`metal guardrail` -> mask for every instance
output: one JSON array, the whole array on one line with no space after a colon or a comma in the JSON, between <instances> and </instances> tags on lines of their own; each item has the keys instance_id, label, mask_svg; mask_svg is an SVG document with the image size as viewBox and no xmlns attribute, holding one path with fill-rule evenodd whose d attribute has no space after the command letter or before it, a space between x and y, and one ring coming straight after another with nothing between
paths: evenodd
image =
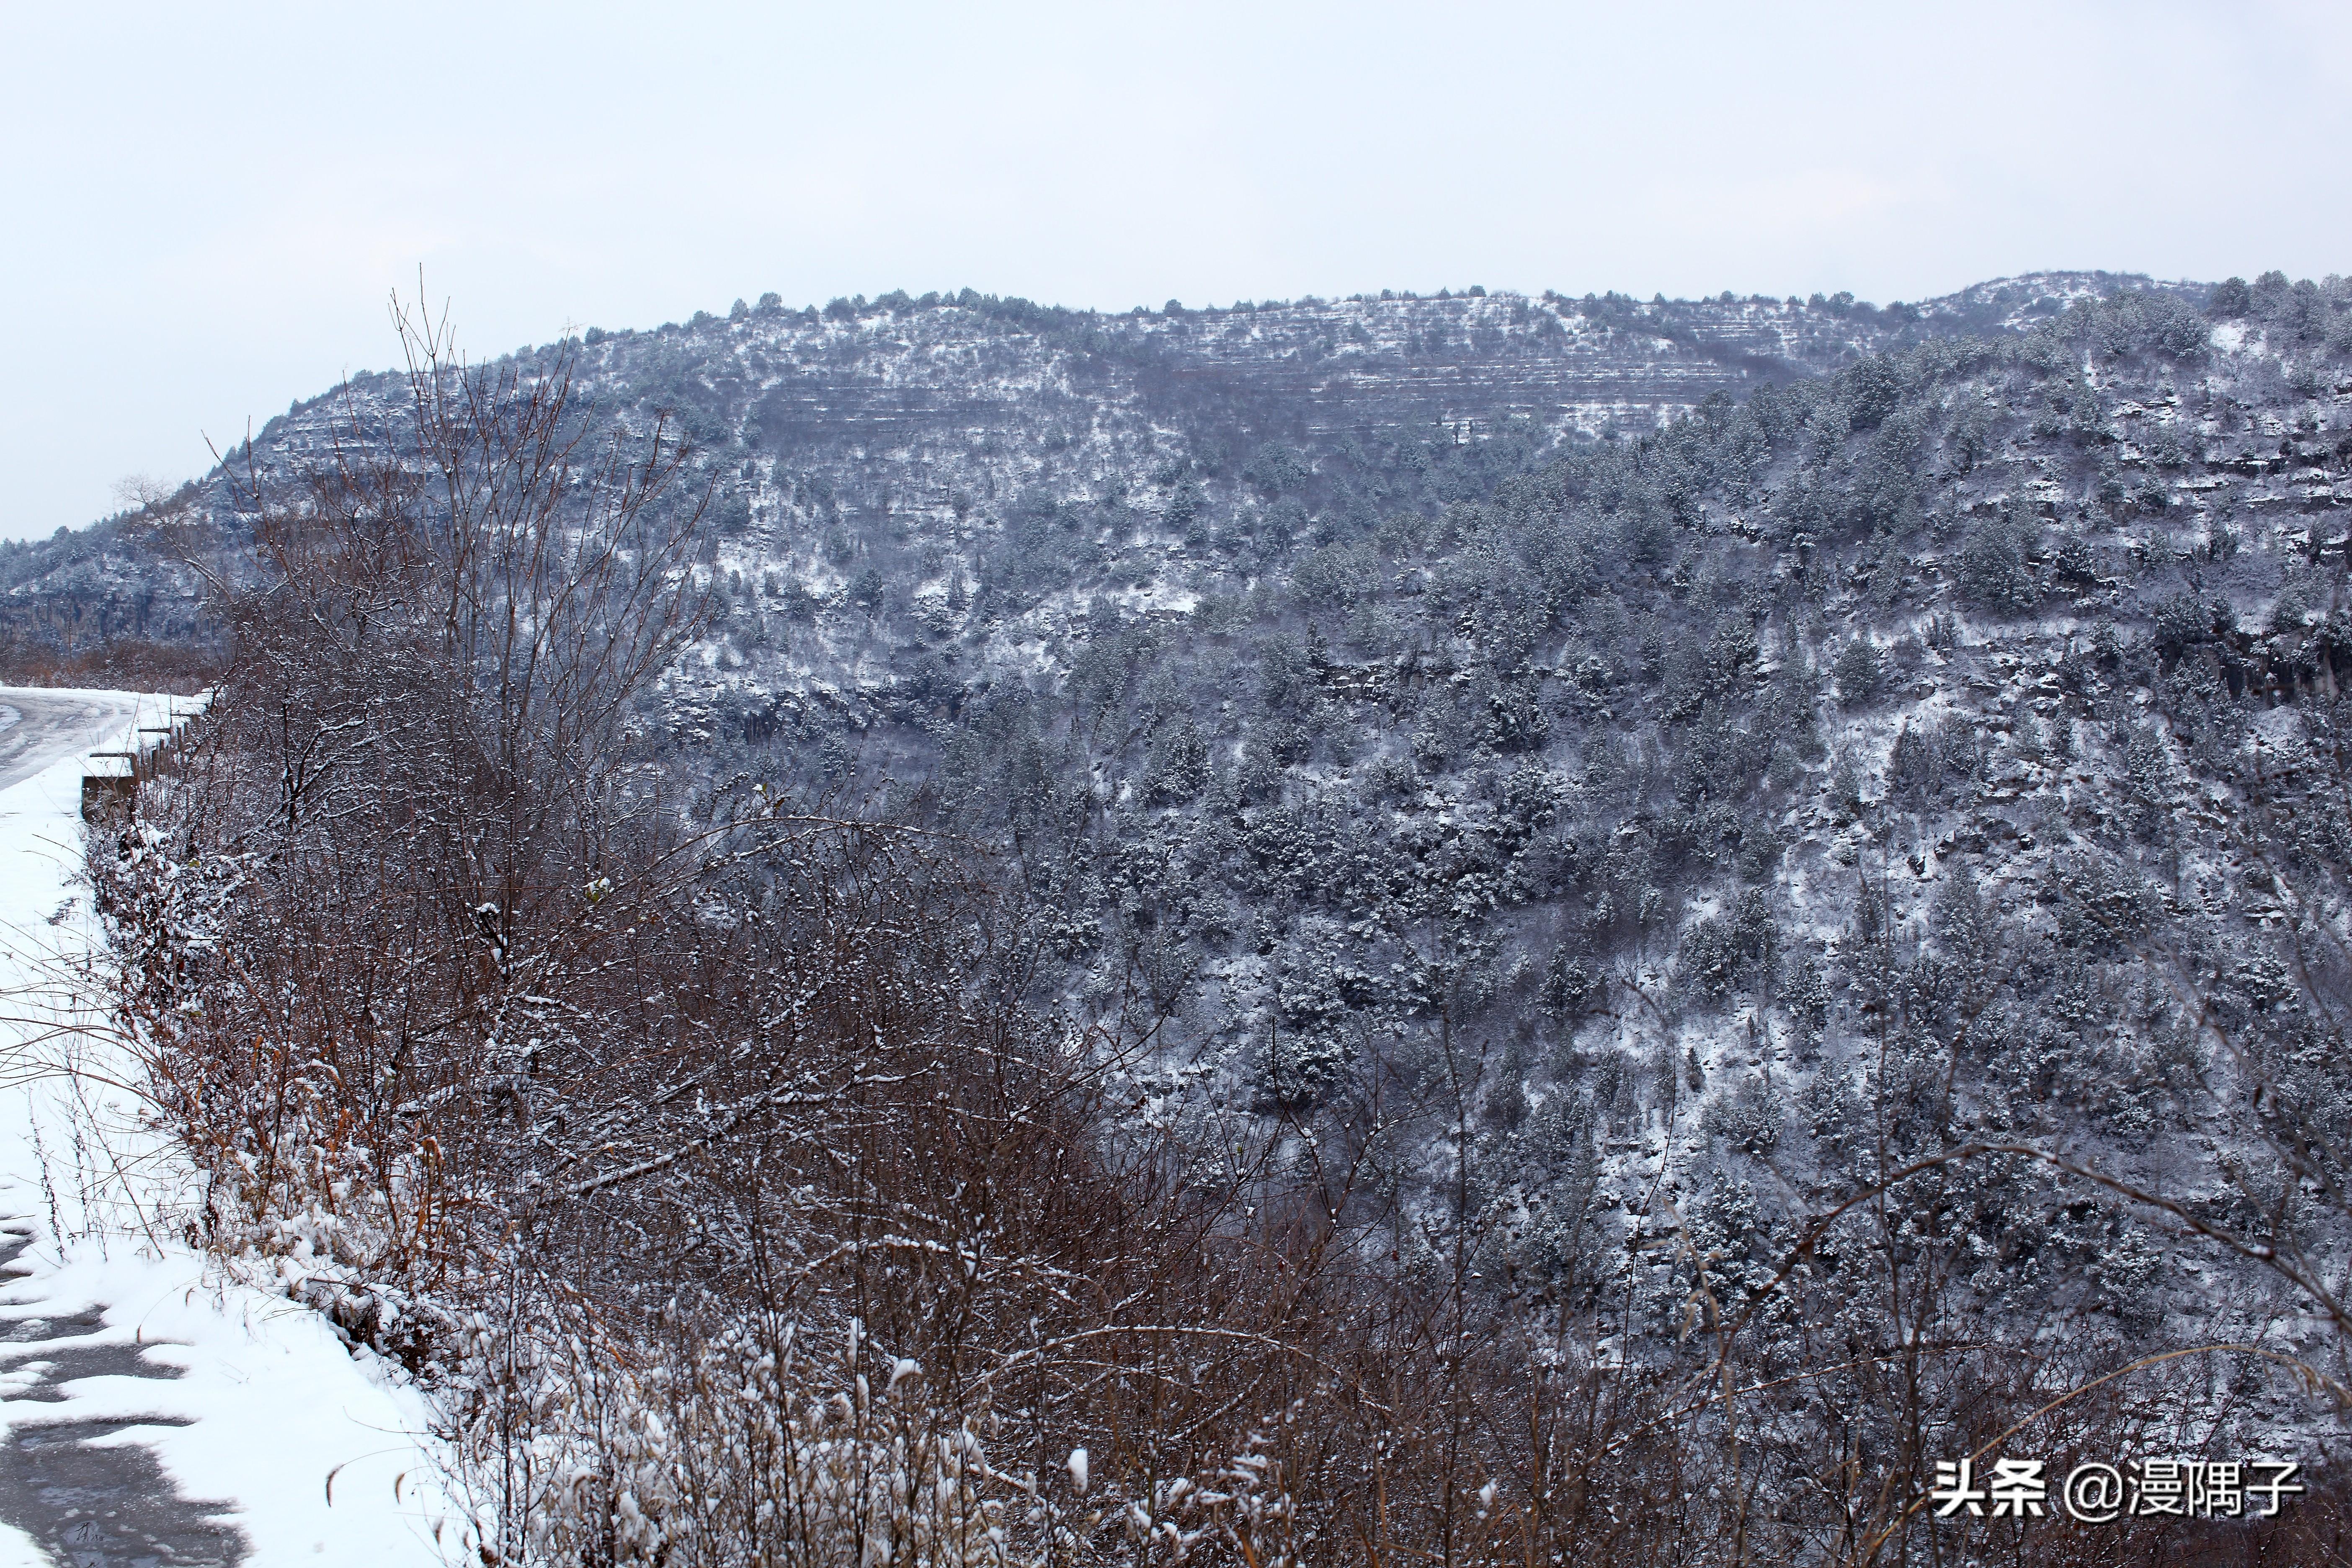
<instances>
[{"instance_id":1,"label":"metal guardrail","mask_svg":"<svg viewBox=\"0 0 2352 1568\"><path fill-rule=\"evenodd\" d=\"M135 811L137 786L142 774L141 763L154 748L135 747L128 750L95 750L85 754L90 760L120 760L129 764L121 773L85 771L81 783L80 814L86 824L96 825L104 821L127 822ZM192 716L173 710L170 716L173 721L162 726L136 726L133 734L173 737L179 731L181 719Z\"/></svg>"}]
</instances>

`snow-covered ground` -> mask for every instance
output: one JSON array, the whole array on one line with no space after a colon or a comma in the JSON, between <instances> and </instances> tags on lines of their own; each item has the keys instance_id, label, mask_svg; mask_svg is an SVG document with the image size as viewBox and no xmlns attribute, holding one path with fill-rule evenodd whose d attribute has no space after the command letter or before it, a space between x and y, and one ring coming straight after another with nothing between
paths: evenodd
<instances>
[{"instance_id":1,"label":"snow-covered ground","mask_svg":"<svg viewBox=\"0 0 2352 1568\"><path fill-rule=\"evenodd\" d=\"M156 1560L152 1550L119 1557L124 1531L158 1530L181 1543L163 1560L281 1564L425 1564L444 1562L436 1530L450 1509L424 1441L426 1403L381 1364L352 1357L318 1315L234 1279L185 1242L194 1174L171 1148L140 1129L122 1056L99 1032L73 1032L68 963L93 938L87 897L76 885L80 859L79 788L89 752L130 749L141 726L166 722L166 699L118 707L106 733L59 732L60 758L0 793L0 961L11 1001L4 1022L12 1068L0 1081L0 1229L23 1239L0 1300L0 1564ZM0 692L7 707L29 713L28 694Z\"/></svg>"}]
</instances>

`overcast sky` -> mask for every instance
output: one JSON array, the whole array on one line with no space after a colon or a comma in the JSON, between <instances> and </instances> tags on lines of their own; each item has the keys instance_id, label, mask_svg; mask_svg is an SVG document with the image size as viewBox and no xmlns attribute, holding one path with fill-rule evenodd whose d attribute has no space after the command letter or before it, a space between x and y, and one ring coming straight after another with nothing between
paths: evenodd
<instances>
[{"instance_id":1,"label":"overcast sky","mask_svg":"<svg viewBox=\"0 0 2352 1568\"><path fill-rule=\"evenodd\" d=\"M2170 278L2352 271L2352 8L2325 5L54 5L0 3L0 278L6 285L0 537L40 534L102 514L126 474L177 480L208 466L206 447L392 354L384 299L424 279L478 355L550 339L568 326L648 327L773 289L795 305L845 294L968 287L1075 306L1196 304L1397 288L1856 294L1883 303L2039 268L2108 268Z\"/></svg>"}]
</instances>

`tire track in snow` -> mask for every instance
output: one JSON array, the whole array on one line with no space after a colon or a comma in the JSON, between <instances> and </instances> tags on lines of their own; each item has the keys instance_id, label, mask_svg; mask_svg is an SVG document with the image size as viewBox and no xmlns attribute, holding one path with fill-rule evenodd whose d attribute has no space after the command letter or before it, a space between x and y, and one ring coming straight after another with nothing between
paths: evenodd
<instances>
[{"instance_id":1,"label":"tire track in snow","mask_svg":"<svg viewBox=\"0 0 2352 1568\"><path fill-rule=\"evenodd\" d=\"M8 1424L5 1446L0 1447L0 1517L70 1568L144 1568L166 1564L231 1568L246 1556L243 1535L218 1517L223 1506L184 1498L172 1484L151 1451L125 1436L142 1427L188 1425L184 1418L132 1415L93 1419L26 1411L27 1405L67 1405L70 1384L90 1378L173 1379L180 1373L148 1361L142 1346L109 1334L100 1312L89 1308L55 1317L41 1315L37 1301L0 1306L0 1386L8 1390L0 1410ZM16 1261L30 1241L29 1231L0 1229L0 1275L21 1279L32 1271Z\"/></svg>"}]
</instances>

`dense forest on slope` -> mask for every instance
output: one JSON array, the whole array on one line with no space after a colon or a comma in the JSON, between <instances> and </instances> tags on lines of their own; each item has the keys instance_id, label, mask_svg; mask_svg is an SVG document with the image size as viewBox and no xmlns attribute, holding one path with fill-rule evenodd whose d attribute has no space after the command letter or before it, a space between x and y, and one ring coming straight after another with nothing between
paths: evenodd
<instances>
[{"instance_id":1,"label":"dense forest on slope","mask_svg":"<svg viewBox=\"0 0 2352 1568\"><path fill-rule=\"evenodd\" d=\"M1313 1353L1412 1388L1456 1427L1349 1440L1304 1414L1233 1437L1291 1478L1285 1552L1339 1561L1369 1527L1346 1499L1383 1441L1454 1468L1396 1537L1418 1550L1502 1551L1506 1534L1633 1558L1729 1534L1771 1561L1929 1553L1928 1521L1897 1511L1931 1470L2042 1405L2143 1358L2222 1342L2067 1402L2037 1451L2324 1455L2338 1428L2308 1377L2347 1378L2344 957L2347 779L2338 737L2352 435L2352 287L2268 276L2202 289L2086 274L2022 279L1917 306L1466 295L1093 316L967 296L757 307L500 362L522 384L570 365L572 427L688 442L648 516L671 530L708 604L632 710L626 741L662 770L667 831L732 836L784 800L967 847L987 885L988 993L1041 1040L1091 1041L1108 1064L1071 1147L1177 1150L1175 1188L1231 1201L1201 1232L1344 1264L1366 1283L1314 1299L1361 1336ZM366 377L276 422L218 478L98 531L10 555L20 635L216 638L200 575L268 597L286 560L247 545L272 495L343 440L401 442L407 383ZM1149 1441L1028 1405L1012 1421L1041 1455L1089 1447L1143 1524L1090 1521L1089 1550L1145 1559L1180 1510ZM1641 1529L1540 1479L1624 1451L1706 1478ZM790 872L698 893L678 918L722 947L803 919ZM1563 1436L1516 1376L1574 1399L1642 1397ZM1704 1435L1705 1452L1610 1445L1661 1423ZM825 848L805 862L870 892L863 849ZM2078 1537L1991 1521L2018 1550L2074 1551ZM480 918L501 970L519 949L503 913ZM204 569L155 566L165 537ZM1307 1377L1284 1397L1349 1401Z\"/></svg>"}]
</instances>

